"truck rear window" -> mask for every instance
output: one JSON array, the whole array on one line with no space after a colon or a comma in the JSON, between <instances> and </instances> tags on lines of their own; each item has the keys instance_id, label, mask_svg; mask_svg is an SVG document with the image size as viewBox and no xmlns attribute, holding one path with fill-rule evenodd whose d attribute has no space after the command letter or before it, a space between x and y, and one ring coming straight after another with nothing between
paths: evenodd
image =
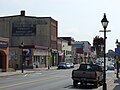
<instances>
[{"instance_id":1,"label":"truck rear window","mask_svg":"<svg viewBox=\"0 0 120 90\"><path fill-rule=\"evenodd\" d=\"M79 69L83 71L100 71L100 69L98 65L90 64L81 64Z\"/></svg>"}]
</instances>

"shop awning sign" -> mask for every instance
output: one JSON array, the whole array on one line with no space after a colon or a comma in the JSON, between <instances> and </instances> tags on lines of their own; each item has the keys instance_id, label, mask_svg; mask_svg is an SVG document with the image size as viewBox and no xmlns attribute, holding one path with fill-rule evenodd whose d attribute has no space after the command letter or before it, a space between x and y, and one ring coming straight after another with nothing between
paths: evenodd
<instances>
[{"instance_id":1,"label":"shop awning sign","mask_svg":"<svg viewBox=\"0 0 120 90\"><path fill-rule=\"evenodd\" d=\"M7 47L8 47L8 42L0 41L0 48L4 47L2 48Z\"/></svg>"}]
</instances>

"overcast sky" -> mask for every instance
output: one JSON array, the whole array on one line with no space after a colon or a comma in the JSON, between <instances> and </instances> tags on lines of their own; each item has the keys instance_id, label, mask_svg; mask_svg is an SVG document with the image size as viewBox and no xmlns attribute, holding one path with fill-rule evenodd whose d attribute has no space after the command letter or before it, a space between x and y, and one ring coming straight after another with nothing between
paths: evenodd
<instances>
[{"instance_id":1,"label":"overcast sky","mask_svg":"<svg viewBox=\"0 0 120 90\"><path fill-rule=\"evenodd\" d=\"M93 46L93 38L96 36L103 37L103 33L99 32L99 30L103 30L103 28L101 22L102 17L103 19L103 14L106 13L107 18L109 22L107 29L107 30L111 30L111 32L107 33L107 50L111 49L114 50L115 46L116 48L115 42L117 38L120 42L120 1L120 0L0 0L0 17L5 16L16 15L20 14L20 11L25 9L27 17L28 16L47 17L51 17L56 20L58 21L58 36L64 36L68 37L69 36L74 38L74 40L79 41L89 41Z\"/></svg>"}]
</instances>

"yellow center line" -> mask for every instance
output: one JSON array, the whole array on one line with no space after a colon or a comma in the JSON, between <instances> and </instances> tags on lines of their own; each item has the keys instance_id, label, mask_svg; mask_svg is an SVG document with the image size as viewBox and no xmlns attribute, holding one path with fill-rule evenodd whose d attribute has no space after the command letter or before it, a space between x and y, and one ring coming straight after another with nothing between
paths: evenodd
<instances>
[{"instance_id":1,"label":"yellow center line","mask_svg":"<svg viewBox=\"0 0 120 90\"><path fill-rule=\"evenodd\" d=\"M7 88L9 87L21 85L31 83L40 81L39 82L41 81L39 80L43 81L44 80L48 80L54 78L60 77L64 77L64 75L54 75L50 76L42 78L35 80L23 82L18 83L14 84L12 84L4 86L0 86L0 89Z\"/></svg>"}]
</instances>

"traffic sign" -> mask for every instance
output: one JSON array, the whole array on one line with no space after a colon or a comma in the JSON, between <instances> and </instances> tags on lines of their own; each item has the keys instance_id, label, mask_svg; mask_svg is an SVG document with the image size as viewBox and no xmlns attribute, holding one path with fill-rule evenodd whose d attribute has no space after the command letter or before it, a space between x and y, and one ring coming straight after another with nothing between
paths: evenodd
<instances>
[{"instance_id":1,"label":"traffic sign","mask_svg":"<svg viewBox=\"0 0 120 90\"><path fill-rule=\"evenodd\" d=\"M115 55L116 55L120 56L120 48L115 48Z\"/></svg>"}]
</instances>

